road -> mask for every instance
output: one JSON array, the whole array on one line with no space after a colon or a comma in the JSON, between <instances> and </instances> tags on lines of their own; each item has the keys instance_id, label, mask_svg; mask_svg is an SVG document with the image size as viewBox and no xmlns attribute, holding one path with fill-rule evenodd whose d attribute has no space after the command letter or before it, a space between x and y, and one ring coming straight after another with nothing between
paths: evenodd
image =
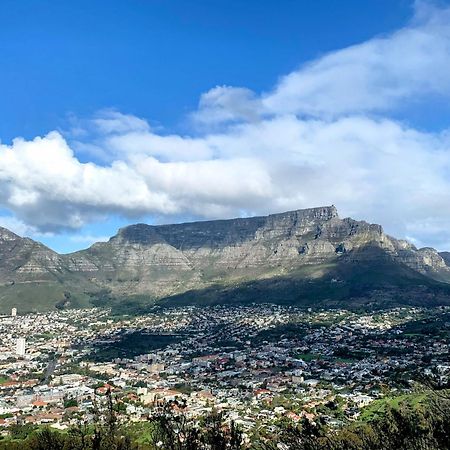
<instances>
[{"instance_id":1,"label":"road","mask_svg":"<svg viewBox=\"0 0 450 450\"><path fill-rule=\"evenodd\" d=\"M45 371L43 381L42 380L41 384L48 384L49 381L56 367L57 361L58 360L54 359L50 361Z\"/></svg>"}]
</instances>

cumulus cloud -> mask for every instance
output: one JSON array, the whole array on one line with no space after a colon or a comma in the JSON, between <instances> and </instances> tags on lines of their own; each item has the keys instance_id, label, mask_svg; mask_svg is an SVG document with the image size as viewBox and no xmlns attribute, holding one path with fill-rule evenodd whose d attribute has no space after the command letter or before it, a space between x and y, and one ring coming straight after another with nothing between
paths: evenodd
<instances>
[{"instance_id":1,"label":"cumulus cloud","mask_svg":"<svg viewBox=\"0 0 450 450\"><path fill-rule=\"evenodd\" d=\"M299 69L281 78L273 90L258 97L251 90L224 86L217 87L202 95L199 105L199 111L194 114L194 118L202 122L222 122L290 113L304 116L331 117L344 114L379 113L419 102L430 95L442 95L450 98L450 79L447 75L450 71L450 8L440 9L425 1L418 1L416 5L414 18L408 26L391 34L375 38L361 44L335 51L302 65Z\"/></svg>"},{"instance_id":2,"label":"cumulus cloud","mask_svg":"<svg viewBox=\"0 0 450 450\"><path fill-rule=\"evenodd\" d=\"M437 10L420 2L413 23L395 33L329 54L282 78L272 91L259 95L245 88L217 87L201 96L199 109L190 115L202 131L191 135L165 134L152 128L145 120L113 110L104 110L67 137L56 131L29 141L17 139L9 146L0 144L0 206L13 213L17 222L40 232L58 232L66 229L77 230L85 224L116 214L135 220L152 215L166 221L181 217L216 218L269 213L336 203L341 214L384 224L388 232L401 237L409 236L417 242L444 248L450 238L450 133L420 131L390 118L389 113L405 102L414 102L431 94L446 98L450 93L450 79L446 75L450 70L450 9ZM92 158L90 163L80 159L80 149Z\"/></svg>"},{"instance_id":3,"label":"cumulus cloud","mask_svg":"<svg viewBox=\"0 0 450 450\"><path fill-rule=\"evenodd\" d=\"M121 210L125 213L139 214L158 204L161 209L163 204L168 202L167 196L152 192L144 181L136 173L134 169L122 161L115 161L108 168L91 163L81 163L61 135L55 131L42 138L38 137L31 141L16 139L11 146L0 145L0 200L1 204L16 213L17 217L41 230L54 231L64 228L79 228L88 220L100 218L114 209Z\"/></svg>"},{"instance_id":4,"label":"cumulus cloud","mask_svg":"<svg viewBox=\"0 0 450 450\"><path fill-rule=\"evenodd\" d=\"M309 114L317 116L367 112L380 112L401 106L403 102L416 103L426 96L436 94L450 96L450 80L446 74L450 72L450 10L446 10L438 14L428 17L426 21L401 30L389 36L379 38L332 53L304 66L299 70L283 77L274 91L264 96L263 103L266 110L272 113L286 113Z\"/></svg>"},{"instance_id":5,"label":"cumulus cloud","mask_svg":"<svg viewBox=\"0 0 450 450\"><path fill-rule=\"evenodd\" d=\"M450 141L447 134L437 135L418 132L387 119L377 120L360 117L348 117L333 121L301 120L294 116L284 116L268 120L261 124L239 124L221 134L212 134L197 139L219 157L203 160L160 161L152 155L139 152L127 154L127 158L107 166L79 162L62 135L54 132L32 141L16 140L10 147L0 146L0 182L1 202L21 220L43 231L55 231L66 228L74 229L112 213L134 218L149 214L169 217L187 214L202 217L224 217L245 214L258 214L335 203L346 214L381 222L400 235L412 231L412 223L438 219L444 224L450 225Z\"/></svg>"},{"instance_id":6,"label":"cumulus cloud","mask_svg":"<svg viewBox=\"0 0 450 450\"><path fill-rule=\"evenodd\" d=\"M32 226L28 225L22 221L17 219L16 217L8 216L0 216L0 227L3 227L17 234L22 236L29 235L39 235L40 233Z\"/></svg>"}]
</instances>

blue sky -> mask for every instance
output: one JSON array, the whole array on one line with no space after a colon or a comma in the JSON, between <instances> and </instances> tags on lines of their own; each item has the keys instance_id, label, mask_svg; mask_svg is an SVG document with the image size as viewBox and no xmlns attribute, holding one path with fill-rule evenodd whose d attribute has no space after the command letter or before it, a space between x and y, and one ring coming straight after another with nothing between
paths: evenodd
<instances>
[{"instance_id":1,"label":"blue sky","mask_svg":"<svg viewBox=\"0 0 450 450\"><path fill-rule=\"evenodd\" d=\"M42 241L61 252L76 250L115 233L118 227L138 221L163 222L267 213L334 203L343 214L384 224L388 232L420 244L450 249L449 160L450 86L446 75L450 66L449 2L373 1L170 1L1 1L0 63L0 224Z\"/></svg>"},{"instance_id":2,"label":"blue sky","mask_svg":"<svg viewBox=\"0 0 450 450\"><path fill-rule=\"evenodd\" d=\"M391 31L403 25L412 14L411 2L403 0L349 1L323 0L315 2L308 1L202 0L193 2L164 0L94 1L3 0L0 4L1 27L0 34L2 69L0 73L0 137L4 143L18 136L31 138L66 125L67 116L71 114L86 117L100 109L113 107L125 113L136 115L170 128L178 126L185 113L196 108L199 95L217 85L245 86L256 91L269 90L280 76L290 72L301 64L326 52L364 41L377 34Z\"/></svg>"}]
</instances>

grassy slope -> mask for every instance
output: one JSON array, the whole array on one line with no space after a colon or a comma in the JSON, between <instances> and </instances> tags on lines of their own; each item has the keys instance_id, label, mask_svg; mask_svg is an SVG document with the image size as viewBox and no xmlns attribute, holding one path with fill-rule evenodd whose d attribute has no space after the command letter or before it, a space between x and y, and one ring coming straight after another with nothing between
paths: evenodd
<instances>
[{"instance_id":1,"label":"grassy slope","mask_svg":"<svg viewBox=\"0 0 450 450\"><path fill-rule=\"evenodd\" d=\"M74 307L78 308L91 306L89 296L84 293L80 286L67 285L54 281L49 281L38 283L17 283L11 286L0 286L0 313L10 313L12 307L16 307L20 313L40 311L46 311L55 309L56 305L65 303L67 307ZM66 296L69 292L69 298Z\"/></svg>"},{"instance_id":2,"label":"grassy slope","mask_svg":"<svg viewBox=\"0 0 450 450\"><path fill-rule=\"evenodd\" d=\"M376 420L385 416L387 408L391 408L395 410L403 407L407 407L416 410L423 410L424 407L429 399L426 393L420 393L406 394L393 397L385 397L379 400L376 400L364 409L360 417L360 421L369 421Z\"/></svg>"}]
</instances>

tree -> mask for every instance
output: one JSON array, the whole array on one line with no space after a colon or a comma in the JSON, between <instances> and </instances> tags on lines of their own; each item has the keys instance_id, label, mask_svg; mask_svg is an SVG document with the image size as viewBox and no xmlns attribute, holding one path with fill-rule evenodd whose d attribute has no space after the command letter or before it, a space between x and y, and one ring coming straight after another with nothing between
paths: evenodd
<instances>
[{"instance_id":1,"label":"tree","mask_svg":"<svg viewBox=\"0 0 450 450\"><path fill-rule=\"evenodd\" d=\"M183 411L186 406L184 402L164 402L150 418L150 420L154 426L154 430L152 435L153 441L153 445L157 448L161 448L167 450L238 450L242 449L242 433L232 421L228 428L224 423L224 419L223 414L215 412L208 415L201 420L199 425L191 421L189 421ZM177 408L177 412L173 411Z\"/></svg>"},{"instance_id":2,"label":"tree","mask_svg":"<svg viewBox=\"0 0 450 450\"><path fill-rule=\"evenodd\" d=\"M34 450L64 450L65 446L65 439L60 433L51 431L48 427L46 427L35 434L30 444L30 448Z\"/></svg>"}]
</instances>

